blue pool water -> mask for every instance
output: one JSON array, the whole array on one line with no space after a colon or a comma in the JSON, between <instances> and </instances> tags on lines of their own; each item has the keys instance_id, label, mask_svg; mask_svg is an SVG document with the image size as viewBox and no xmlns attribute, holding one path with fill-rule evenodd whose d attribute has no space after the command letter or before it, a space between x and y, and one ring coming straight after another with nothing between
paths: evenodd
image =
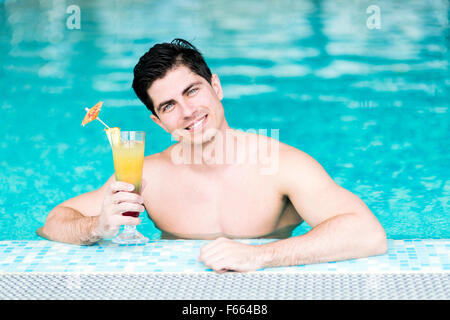
<instances>
[{"instance_id":1,"label":"blue pool water","mask_svg":"<svg viewBox=\"0 0 450 320\"><path fill-rule=\"evenodd\" d=\"M69 29L66 22L72 16L66 10L72 2L42 1L0 1L0 119L0 240L38 240L35 230L43 224L49 211L64 200L100 187L114 171L110 147L99 122L81 128L84 108L103 100L102 119L117 127L147 131L146 155L161 151L173 143L170 136L149 119L149 112L136 98L131 88L132 70L139 57L153 44L179 37L189 40L201 50L213 72L218 74L223 85L225 114L231 127L242 129L279 129L281 141L304 151L318 160L336 182L361 197L382 223L390 239L433 238L450 238L449 201L450 197L449 150L449 8L448 1L257 1L236 0L216 1L94 1L72 1L80 8L81 20L80 29ZM369 29L367 8L375 3L380 10L380 29ZM149 219L144 218L140 230L151 238L158 238L160 233ZM295 230L295 236L308 231L310 227L304 224Z\"/></svg>"}]
</instances>

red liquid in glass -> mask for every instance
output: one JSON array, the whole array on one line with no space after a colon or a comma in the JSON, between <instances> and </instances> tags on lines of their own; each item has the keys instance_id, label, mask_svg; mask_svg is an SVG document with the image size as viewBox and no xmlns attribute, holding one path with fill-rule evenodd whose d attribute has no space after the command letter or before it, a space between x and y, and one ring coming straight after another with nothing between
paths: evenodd
<instances>
[{"instance_id":1,"label":"red liquid in glass","mask_svg":"<svg viewBox=\"0 0 450 320\"><path fill-rule=\"evenodd\" d=\"M137 218L139 217L140 212L133 212L129 211L127 212L123 212L122 215L125 216L129 216Z\"/></svg>"}]
</instances>

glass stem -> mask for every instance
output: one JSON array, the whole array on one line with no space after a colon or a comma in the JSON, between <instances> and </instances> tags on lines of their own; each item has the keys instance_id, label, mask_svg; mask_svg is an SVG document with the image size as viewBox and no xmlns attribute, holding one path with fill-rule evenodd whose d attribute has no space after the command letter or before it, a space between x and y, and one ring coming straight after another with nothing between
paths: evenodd
<instances>
[{"instance_id":1,"label":"glass stem","mask_svg":"<svg viewBox=\"0 0 450 320\"><path fill-rule=\"evenodd\" d=\"M124 229L123 232L130 233L134 232L136 230L136 226L132 225L124 225Z\"/></svg>"}]
</instances>

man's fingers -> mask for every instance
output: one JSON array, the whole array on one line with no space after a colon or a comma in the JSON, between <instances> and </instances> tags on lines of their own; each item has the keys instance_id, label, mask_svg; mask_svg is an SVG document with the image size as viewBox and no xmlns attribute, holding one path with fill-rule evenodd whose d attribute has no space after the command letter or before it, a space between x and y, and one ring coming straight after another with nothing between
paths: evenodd
<instances>
[{"instance_id":1,"label":"man's fingers","mask_svg":"<svg viewBox=\"0 0 450 320\"><path fill-rule=\"evenodd\" d=\"M219 257L214 260L210 261L207 263L204 264L209 267L216 272L221 273L223 273L227 271L228 269L227 264L228 266L226 259L222 257Z\"/></svg>"},{"instance_id":2,"label":"man's fingers","mask_svg":"<svg viewBox=\"0 0 450 320\"><path fill-rule=\"evenodd\" d=\"M114 210L116 214L121 214L124 212L132 211L133 212L144 212L145 210L144 206L143 206L139 204L126 202L122 202L120 203L115 205L114 208L116 210Z\"/></svg>"},{"instance_id":3,"label":"man's fingers","mask_svg":"<svg viewBox=\"0 0 450 320\"><path fill-rule=\"evenodd\" d=\"M216 256L221 255L222 251L223 253L223 248L220 247L222 246L215 245L217 246L206 248L206 249L202 247L200 250L199 260L206 261L213 259L215 255Z\"/></svg>"},{"instance_id":4,"label":"man's fingers","mask_svg":"<svg viewBox=\"0 0 450 320\"><path fill-rule=\"evenodd\" d=\"M200 253L199 260L201 260L201 258L206 258L218 252L219 252L223 251L224 245L225 245L229 242L227 238L221 237L214 240L212 241L200 248Z\"/></svg>"},{"instance_id":5,"label":"man's fingers","mask_svg":"<svg viewBox=\"0 0 450 320\"><path fill-rule=\"evenodd\" d=\"M112 203L119 204L117 203L125 202L129 202L141 204L143 203L143 199L142 196L139 195L134 193L128 192L116 192L111 198Z\"/></svg>"},{"instance_id":6,"label":"man's fingers","mask_svg":"<svg viewBox=\"0 0 450 320\"><path fill-rule=\"evenodd\" d=\"M116 181L116 182L111 183L110 188L113 193L121 191L125 191L129 192L133 190L134 190L134 185L132 184L120 181Z\"/></svg>"},{"instance_id":7,"label":"man's fingers","mask_svg":"<svg viewBox=\"0 0 450 320\"><path fill-rule=\"evenodd\" d=\"M229 269L223 268L224 269L216 270L215 271L220 274L230 271Z\"/></svg>"},{"instance_id":8,"label":"man's fingers","mask_svg":"<svg viewBox=\"0 0 450 320\"><path fill-rule=\"evenodd\" d=\"M229 240L229 239L222 237L220 237L208 243L201 248L201 250L207 251L208 250L211 248L216 246L227 241L224 240Z\"/></svg>"}]
</instances>

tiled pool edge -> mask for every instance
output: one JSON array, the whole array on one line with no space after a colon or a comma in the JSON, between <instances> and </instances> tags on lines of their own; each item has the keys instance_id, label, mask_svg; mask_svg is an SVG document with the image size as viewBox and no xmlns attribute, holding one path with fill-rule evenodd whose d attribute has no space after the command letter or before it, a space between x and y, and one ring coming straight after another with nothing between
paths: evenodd
<instances>
[{"instance_id":1,"label":"tiled pool edge","mask_svg":"<svg viewBox=\"0 0 450 320\"><path fill-rule=\"evenodd\" d=\"M100 273L123 272L127 273L172 272L190 273L195 272L212 272L201 263L197 259L201 247L210 241L198 240L154 240L144 245L127 246L115 245L108 241L104 241L92 246L77 246L43 240L37 241L0 241L0 274L11 272L50 272ZM357 259L325 263L263 269L255 272L308 272L361 273L432 272L450 272L450 239L422 239L420 240L388 240L388 252L383 255ZM247 239L238 241L251 244L259 244L276 240L262 239L255 240Z\"/></svg>"},{"instance_id":2,"label":"tiled pool edge","mask_svg":"<svg viewBox=\"0 0 450 320\"><path fill-rule=\"evenodd\" d=\"M108 241L93 246L83 247L45 241L0 241L0 299L121 299L123 292L134 299L450 299L450 267L449 263L450 239L423 239L419 240L388 240L389 251L384 255L352 260L289 267L269 268L248 273L236 273L216 274L197 261L198 249L209 241L191 240L154 240L144 246L112 246ZM240 240L247 243L258 244L274 240Z\"/></svg>"}]
</instances>

